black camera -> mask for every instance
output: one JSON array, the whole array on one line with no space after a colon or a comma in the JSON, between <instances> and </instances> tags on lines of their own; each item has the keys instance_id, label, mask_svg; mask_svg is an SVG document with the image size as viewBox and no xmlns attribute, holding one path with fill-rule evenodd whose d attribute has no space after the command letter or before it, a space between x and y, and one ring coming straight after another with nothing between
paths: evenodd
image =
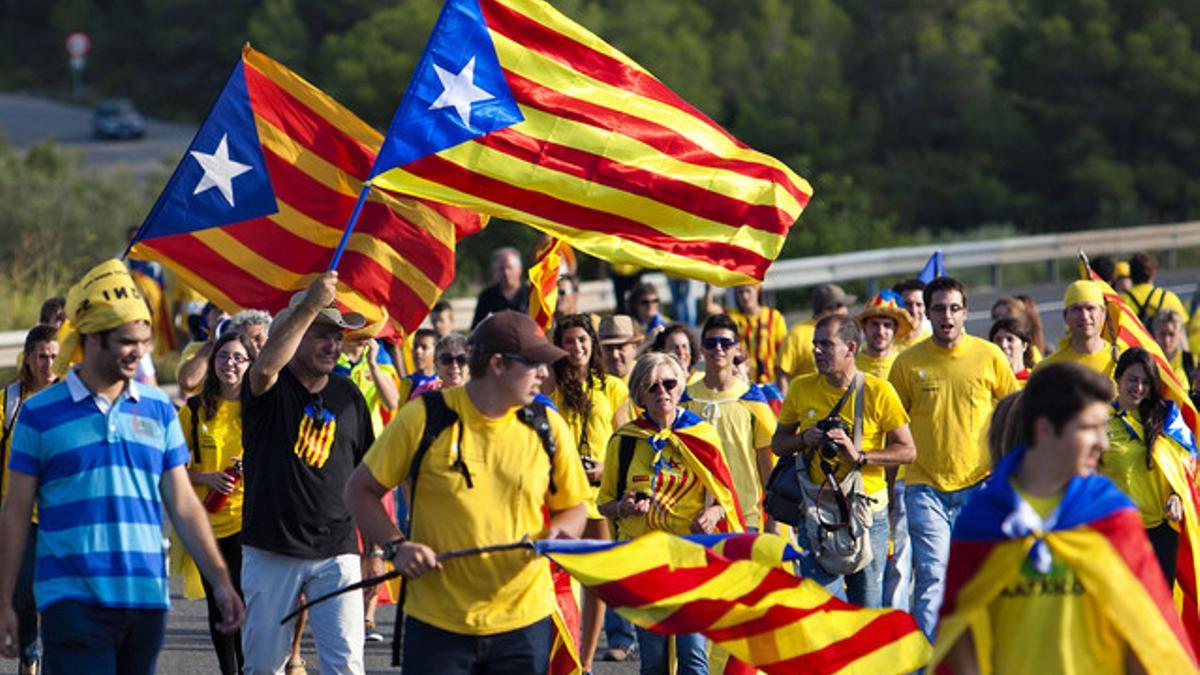
<instances>
[{"instance_id":1,"label":"black camera","mask_svg":"<svg viewBox=\"0 0 1200 675\"><path fill-rule=\"evenodd\" d=\"M825 434L818 446L818 450L826 461L832 461L836 459L841 450L841 445L829 436L829 432L838 429L843 430L847 435L851 435L851 426L838 416L832 416L819 420L814 426Z\"/></svg>"},{"instance_id":2,"label":"black camera","mask_svg":"<svg viewBox=\"0 0 1200 675\"><path fill-rule=\"evenodd\" d=\"M586 456L581 456L581 462L585 470L590 471L596 467L596 460ZM595 486L601 485L599 480L594 481L589 477L588 481L590 485Z\"/></svg>"}]
</instances>

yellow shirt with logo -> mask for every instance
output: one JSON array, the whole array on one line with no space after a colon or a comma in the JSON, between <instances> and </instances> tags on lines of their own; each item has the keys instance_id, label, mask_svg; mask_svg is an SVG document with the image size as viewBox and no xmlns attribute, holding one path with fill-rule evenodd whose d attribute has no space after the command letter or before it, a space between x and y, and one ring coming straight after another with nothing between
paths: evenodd
<instances>
[{"instance_id":1,"label":"yellow shirt with logo","mask_svg":"<svg viewBox=\"0 0 1200 675\"><path fill-rule=\"evenodd\" d=\"M1127 646L1094 597L1087 594L1073 569L1055 558L1047 574L1038 573L1026 557L1017 576L988 606L989 631L995 638L991 669L995 673L1034 673L1051 672L1084 675L1126 673ZM1017 490L1042 518L1049 517L1062 498L1036 498ZM1064 660L1054 665L1044 662L1046 650L1013 648L1015 645L1054 644Z\"/></svg>"},{"instance_id":2,"label":"yellow shirt with logo","mask_svg":"<svg viewBox=\"0 0 1200 675\"><path fill-rule=\"evenodd\" d=\"M779 365L781 347L788 332L785 319L777 309L763 306L755 317L750 317L741 312L732 310L727 313L736 325L747 356L752 380L757 383L774 383Z\"/></svg>"},{"instance_id":3,"label":"yellow shirt with logo","mask_svg":"<svg viewBox=\"0 0 1200 675\"><path fill-rule=\"evenodd\" d=\"M860 350L856 355L855 360L857 369L883 379L887 379L889 375L891 368L899 353L898 349L893 348L888 355L880 357L869 356L865 351Z\"/></svg>"},{"instance_id":4,"label":"yellow shirt with logo","mask_svg":"<svg viewBox=\"0 0 1200 675\"><path fill-rule=\"evenodd\" d=\"M224 471L234 464L233 459L243 457L241 410L241 401L221 401L212 419L205 419L203 407L199 408L200 425L193 437L193 427L196 422L189 407L185 405L179 411L179 419L184 438L189 447L192 457L187 467L193 471L209 473ZM218 513L207 513L214 535L218 538L229 537L241 531L244 496L244 481L239 481L223 508ZM197 496L202 502L211 490L207 486L193 485ZM194 436L200 447L193 447Z\"/></svg>"},{"instance_id":5,"label":"yellow shirt with logo","mask_svg":"<svg viewBox=\"0 0 1200 675\"><path fill-rule=\"evenodd\" d=\"M792 379L808 373L816 372L815 358L813 352L813 343L816 321L810 318L796 325L787 333L780 351L780 369Z\"/></svg>"},{"instance_id":6,"label":"yellow shirt with logo","mask_svg":"<svg viewBox=\"0 0 1200 675\"><path fill-rule=\"evenodd\" d=\"M1116 364L1111 343L1106 341L1103 348L1093 354L1083 354L1075 350L1067 339L1060 343L1060 348L1056 351L1038 362L1033 371L1034 372L1050 363L1069 362L1079 363L1110 378L1114 377Z\"/></svg>"},{"instance_id":7,"label":"yellow shirt with logo","mask_svg":"<svg viewBox=\"0 0 1200 675\"><path fill-rule=\"evenodd\" d=\"M951 349L941 347L932 339L923 341L902 352L894 363L889 378L911 419L910 425L917 450L916 462L905 467L905 479L910 484L927 484L943 491L954 491L976 484L990 473L991 464L986 442L986 434L996 401L1018 390L1018 384L1005 356L996 345L974 336L964 335L958 345Z\"/></svg>"},{"instance_id":8,"label":"yellow shirt with logo","mask_svg":"<svg viewBox=\"0 0 1200 675\"><path fill-rule=\"evenodd\" d=\"M887 433L909 423L909 417L890 382L864 372L864 393L862 451L868 453L883 450L887 445ZM795 424L797 433L802 433L827 417L848 387L836 388L828 383L824 375L814 373L800 377L793 382L781 408L779 419L781 425ZM863 490L876 501L872 506L873 510L881 510L887 507L887 487L885 467L868 465L862 468ZM852 429L854 416L855 395L852 391L837 415ZM819 453L815 453L809 468L809 476L815 483L824 480L825 474L820 465ZM836 478L842 480L853 466L840 453L834 460Z\"/></svg>"},{"instance_id":9,"label":"yellow shirt with logo","mask_svg":"<svg viewBox=\"0 0 1200 675\"><path fill-rule=\"evenodd\" d=\"M705 506L705 488L699 476L688 470L684 459L672 443L667 443L662 453L656 453L645 439L639 439L635 442L633 455L626 474L625 493L644 493L650 497L650 510L644 515L628 516L617 521L617 541L629 540L651 531L663 531L674 534L690 534L690 526ZM606 456L606 466L598 498L599 504L608 504L623 495L616 495L618 481L619 449L622 436L614 435L609 443Z\"/></svg>"},{"instance_id":10,"label":"yellow shirt with logo","mask_svg":"<svg viewBox=\"0 0 1200 675\"><path fill-rule=\"evenodd\" d=\"M580 456L603 461L607 444L614 431L612 400L620 400L613 395L614 383L618 387L625 386L615 377L605 377L605 385L601 386L597 378L591 378L591 386L586 387L585 392L591 405L587 416L566 408L561 388L557 388L550 396L569 428ZM601 519L596 504L596 494L599 486L591 486L587 506L589 519Z\"/></svg>"},{"instance_id":11,"label":"yellow shirt with logo","mask_svg":"<svg viewBox=\"0 0 1200 675\"><path fill-rule=\"evenodd\" d=\"M1149 529L1161 525L1165 517L1165 503L1172 492L1161 472L1147 465L1147 449L1142 436L1144 432L1136 411L1126 412L1126 421L1116 414L1109 419L1108 430L1110 448L1102 455L1097 472L1106 476L1136 504L1145 528ZM1173 441L1160 435L1156 442L1163 443Z\"/></svg>"},{"instance_id":12,"label":"yellow shirt with logo","mask_svg":"<svg viewBox=\"0 0 1200 675\"><path fill-rule=\"evenodd\" d=\"M715 391L706 386L702 379L688 385L687 392L690 399L682 405L714 426L719 436L747 528L762 528L761 502L765 477L760 474L758 463L758 448L769 448L776 426L774 415L767 404L741 400L749 389L749 384L735 379L732 388L722 391Z\"/></svg>"},{"instance_id":13,"label":"yellow shirt with logo","mask_svg":"<svg viewBox=\"0 0 1200 675\"><path fill-rule=\"evenodd\" d=\"M552 465L536 432L516 418L516 407L499 418L484 417L473 404L462 386L442 390L446 405L458 414L459 422L444 430L430 446L419 468L419 480L412 501L412 539L439 552L517 541L528 534L536 539L545 529L543 506L558 512L586 502L589 487L570 430L559 413L547 411L557 449ZM557 603L547 560L521 552L507 552L486 556L474 556L448 562L443 569L430 572L409 584L405 609L412 617L447 631L472 635L491 635L526 627L552 614ZM426 424L425 401L417 399L404 406L371 447L363 461L375 480L390 490L405 480ZM468 487L464 473L455 465L460 458L471 476L473 487ZM552 467L556 492L548 490Z\"/></svg>"}]
</instances>

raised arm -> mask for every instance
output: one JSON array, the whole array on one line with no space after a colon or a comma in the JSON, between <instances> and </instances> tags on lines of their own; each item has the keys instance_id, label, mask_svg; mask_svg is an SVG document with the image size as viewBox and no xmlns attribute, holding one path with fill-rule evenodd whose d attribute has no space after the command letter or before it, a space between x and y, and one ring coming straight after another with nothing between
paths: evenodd
<instances>
[{"instance_id":1,"label":"raised arm","mask_svg":"<svg viewBox=\"0 0 1200 675\"><path fill-rule=\"evenodd\" d=\"M338 276L336 270L323 273L314 280L305 292L301 300L284 318L277 327L273 326L267 342L247 374L252 395L259 396L274 385L280 373L294 355L304 334L322 308L329 306L335 299Z\"/></svg>"}]
</instances>

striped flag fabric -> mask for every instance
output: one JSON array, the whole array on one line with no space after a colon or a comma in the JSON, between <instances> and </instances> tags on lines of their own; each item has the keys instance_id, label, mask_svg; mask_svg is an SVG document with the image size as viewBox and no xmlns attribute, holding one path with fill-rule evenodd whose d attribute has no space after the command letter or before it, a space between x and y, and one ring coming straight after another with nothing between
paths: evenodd
<instances>
[{"instance_id":1,"label":"striped flag fabric","mask_svg":"<svg viewBox=\"0 0 1200 675\"><path fill-rule=\"evenodd\" d=\"M129 256L163 263L226 312L251 307L277 311L286 306L291 296L326 269L383 140L381 135L331 98L277 62L246 45L226 85L137 235ZM482 217L469 211L373 189L339 269L339 304L376 322L388 313L384 335L414 331L454 277L454 250L457 239L484 226Z\"/></svg>"},{"instance_id":2,"label":"striped flag fabric","mask_svg":"<svg viewBox=\"0 0 1200 675\"><path fill-rule=\"evenodd\" d=\"M537 253L535 263L529 267L530 293L529 314L544 332L548 332L552 324L557 304L559 273L562 265L565 249L569 249L564 241L552 239Z\"/></svg>"},{"instance_id":3,"label":"striped flag fabric","mask_svg":"<svg viewBox=\"0 0 1200 675\"><path fill-rule=\"evenodd\" d=\"M767 673L852 673L911 672L928 662L932 649L910 615L895 609L863 609L837 599L816 582L796 577L780 568L783 561L798 556L783 539L774 535L739 534L678 537L660 531L627 542L547 540L535 542L535 546L622 615L641 627L664 634L701 633L742 662Z\"/></svg>"},{"instance_id":4,"label":"striped flag fabric","mask_svg":"<svg viewBox=\"0 0 1200 675\"><path fill-rule=\"evenodd\" d=\"M1157 343L1124 298L1091 269L1086 256L1081 251L1079 260L1080 278L1093 280L1101 287L1108 315L1103 336L1112 343L1115 355L1131 347L1141 347L1151 354L1157 365L1164 388L1163 395L1175 405L1162 430L1190 452L1190 457L1182 458L1170 453L1164 453L1158 466L1169 480L1171 488L1182 498L1185 519L1181 522L1173 593L1175 604L1193 649L1200 654L1200 491L1196 488L1199 480L1196 457L1196 439L1200 417L1188 394L1189 386L1181 381Z\"/></svg>"},{"instance_id":5,"label":"striped flag fabric","mask_svg":"<svg viewBox=\"0 0 1200 675\"><path fill-rule=\"evenodd\" d=\"M724 286L760 282L811 195L810 185L778 160L747 147L625 55L541 0L447 0L388 132L373 178L376 185L528 224L584 252L612 262L630 263Z\"/></svg>"}]
</instances>

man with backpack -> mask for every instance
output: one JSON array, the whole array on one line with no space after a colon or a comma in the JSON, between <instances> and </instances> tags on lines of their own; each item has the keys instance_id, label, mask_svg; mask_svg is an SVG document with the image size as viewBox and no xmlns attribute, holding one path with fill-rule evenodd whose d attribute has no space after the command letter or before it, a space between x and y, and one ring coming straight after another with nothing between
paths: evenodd
<instances>
[{"instance_id":1,"label":"man with backpack","mask_svg":"<svg viewBox=\"0 0 1200 675\"><path fill-rule=\"evenodd\" d=\"M451 551L518 542L523 538L577 538L586 522L587 479L570 431L558 413L536 400L549 365L567 354L550 343L527 314L505 310L484 319L471 334L468 343L470 379L465 386L426 393L402 409L377 440L346 486L345 501L366 537L384 543L383 554L407 580L402 610L407 614L404 623L403 672L545 674L549 664L555 595L548 562L520 549L443 561L438 557ZM406 481L410 502L409 539L386 514L378 499L389 490Z\"/></svg>"},{"instance_id":2,"label":"man with backpack","mask_svg":"<svg viewBox=\"0 0 1200 675\"><path fill-rule=\"evenodd\" d=\"M1163 310L1172 310L1182 316L1186 325L1189 314L1177 294L1163 287L1155 286L1155 281L1157 274L1157 261L1150 253L1138 252L1133 255L1129 262L1129 274L1132 284L1129 289L1121 292L1123 298L1137 314L1143 325L1149 327L1154 316Z\"/></svg>"},{"instance_id":3,"label":"man with backpack","mask_svg":"<svg viewBox=\"0 0 1200 675\"><path fill-rule=\"evenodd\" d=\"M784 402L771 447L780 457L800 452L796 463L805 469L797 478L805 495L804 522L798 526L800 544L813 553L801 562L801 573L836 593L841 590L844 576L847 600L866 607L880 607L889 533L885 468L911 463L917 454L908 425L909 418L889 381L856 369L856 354L864 341L861 328L853 317L834 314L821 319L816 326L813 343L817 372L796 378ZM831 490L842 493L849 505L849 514L831 514L821 510L822 497ZM845 527L829 527L835 519L846 523Z\"/></svg>"}]
</instances>

